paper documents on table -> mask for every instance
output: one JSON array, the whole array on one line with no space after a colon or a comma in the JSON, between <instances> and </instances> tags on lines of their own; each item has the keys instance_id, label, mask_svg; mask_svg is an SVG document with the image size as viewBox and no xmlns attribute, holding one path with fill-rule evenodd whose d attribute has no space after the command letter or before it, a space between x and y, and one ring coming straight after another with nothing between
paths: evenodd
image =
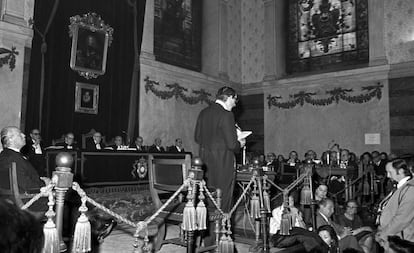
<instances>
[{"instance_id":1,"label":"paper documents on table","mask_svg":"<svg viewBox=\"0 0 414 253\"><path fill-rule=\"evenodd\" d=\"M237 135L237 139L240 140L247 138L248 136L252 134L252 131L243 131L237 128L236 127Z\"/></svg>"}]
</instances>

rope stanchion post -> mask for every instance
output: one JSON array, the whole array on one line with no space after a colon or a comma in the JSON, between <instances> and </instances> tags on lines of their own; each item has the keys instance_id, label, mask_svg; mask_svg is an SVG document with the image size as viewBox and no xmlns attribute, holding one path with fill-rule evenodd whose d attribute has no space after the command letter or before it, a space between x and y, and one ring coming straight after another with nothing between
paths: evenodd
<instances>
[{"instance_id":1,"label":"rope stanchion post","mask_svg":"<svg viewBox=\"0 0 414 253\"><path fill-rule=\"evenodd\" d=\"M62 229L63 219L64 203L65 195L69 188L72 187L73 178L73 174L71 172L71 166L73 162L73 156L66 152L60 152L56 157L56 171L53 172L52 180L55 184L55 188L56 194L55 193L56 201L55 209L56 211L56 226L58 230L60 242L60 251L63 252L67 251L66 245L62 239Z\"/></svg>"}]
</instances>

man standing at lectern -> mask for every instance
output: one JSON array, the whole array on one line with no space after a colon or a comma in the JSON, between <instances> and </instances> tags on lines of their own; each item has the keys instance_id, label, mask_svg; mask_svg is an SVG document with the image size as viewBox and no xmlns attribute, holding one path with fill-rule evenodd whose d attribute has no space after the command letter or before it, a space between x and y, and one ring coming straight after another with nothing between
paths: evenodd
<instances>
[{"instance_id":1,"label":"man standing at lectern","mask_svg":"<svg viewBox=\"0 0 414 253\"><path fill-rule=\"evenodd\" d=\"M232 199L235 180L235 158L234 153L239 151L245 144L245 139L238 141L234 117L231 111L236 105L237 97L235 90L229 87L223 87L218 90L216 97L216 101L206 108L201 111L198 117L195 132L195 141L200 145L199 155L203 161L206 167L206 180L208 185L222 190L222 203L221 207L224 212L229 212L232 205Z\"/></svg>"}]
</instances>

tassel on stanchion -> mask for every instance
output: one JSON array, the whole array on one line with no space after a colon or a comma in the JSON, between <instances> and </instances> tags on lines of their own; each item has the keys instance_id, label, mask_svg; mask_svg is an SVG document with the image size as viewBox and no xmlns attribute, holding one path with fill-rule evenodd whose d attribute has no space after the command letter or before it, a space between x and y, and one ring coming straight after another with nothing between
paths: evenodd
<instances>
[{"instance_id":1,"label":"tassel on stanchion","mask_svg":"<svg viewBox=\"0 0 414 253\"><path fill-rule=\"evenodd\" d=\"M44 236L44 242L43 253L56 253L60 251L60 246L59 235L55 224L53 220L55 213L53 210L54 202L52 191L49 192L48 200L48 204L49 208L45 215L48 219L46 223L43 228Z\"/></svg>"},{"instance_id":2,"label":"tassel on stanchion","mask_svg":"<svg viewBox=\"0 0 414 253\"><path fill-rule=\"evenodd\" d=\"M269 213L271 212L270 203L270 197L267 191L264 191L263 194L263 199L264 207L267 211Z\"/></svg>"},{"instance_id":3,"label":"tassel on stanchion","mask_svg":"<svg viewBox=\"0 0 414 253\"><path fill-rule=\"evenodd\" d=\"M190 184L188 188L188 194L187 196L188 200L184 208L183 213L183 219L182 226L183 230L188 231L193 231L197 229L196 211L194 206L193 199L191 183Z\"/></svg>"},{"instance_id":4,"label":"tassel on stanchion","mask_svg":"<svg viewBox=\"0 0 414 253\"><path fill-rule=\"evenodd\" d=\"M206 230L207 228L207 209L204 202L205 197L203 193L204 189L203 188L203 182L200 182L200 189L199 198L199 202L196 209L196 213L198 226L198 230Z\"/></svg>"},{"instance_id":5,"label":"tassel on stanchion","mask_svg":"<svg viewBox=\"0 0 414 253\"><path fill-rule=\"evenodd\" d=\"M235 246L231 236L232 235L231 228L230 219L228 219L227 222L227 253L234 253L234 248Z\"/></svg>"},{"instance_id":6,"label":"tassel on stanchion","mask_svg":"<svg viewBox=\"0 0 414 253\"><path fill-rule=\"evenodd\" d=\"M72 253L84 252L87 252L91 250L91 226L89 221L88 218L85 213L86 213L88 209L86 206L86 199L87 198L83 197L81 199L82 203L80 207L79 208L80 213L81 213L77 221L75 228Z\"/></svg>"},{"instance_id":7,"label":"tassel on stanchion","mask_svg":"<svg viewBox=\"0 0 414 253\"><path fill-rule=\"evenodd\" d=\"M260 218L260 199L259 201L257 186L256 182L255 180L253 191L252 190L253 196L251 197L250 204L250 209L251 214L250 215L252 219L256 219Z\"/></svg>"},{"instance_id":8,"label":"tassel on stanchion","mask_svg":"<svg viewBox=\"0 0 414 253\"><path fill-rule=\"evenodd\" d=\"M280 227L280 235L290 235L290 233L291 223L290 218L287 212L286 207L283 212Z\"/></svg>"},{"instance_id":9,"label":"tassel on stanchion","mask_svg":"<svg viewBox=\"0 0 414 253\"><path fill-rule=\"evenodd\" d=\"M226 227L226 219L225 217L222 221L222 229L221 231L222 235L219 242L219 253L228 253L228 237L226 235L227 232Z\"/></svg>"},{"instance_id":10,"label":"tassel on stanchion","mask_svg":"<svg viewBox=\"0 0 414 253\"><path fill-rule=\"evenodd\" d=\"M309 183L309 179L305 179L304 181L304 185L301 191L300 202L300 204L305 205L310 205L312 202L312 193L310 189Z\"/></svg>"}]
</instances>

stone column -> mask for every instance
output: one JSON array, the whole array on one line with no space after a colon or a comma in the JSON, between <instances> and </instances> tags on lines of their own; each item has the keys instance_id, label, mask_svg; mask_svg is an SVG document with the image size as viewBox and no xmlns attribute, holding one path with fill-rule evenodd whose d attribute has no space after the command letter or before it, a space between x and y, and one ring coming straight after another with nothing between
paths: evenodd
<instances>
[{"instance_id":1,"label":"stone column","mask_svg":"<svg viewBox=\"0 0 414 253\"><path fill-rule=\"evenodd\" d=\"M22 120L24 117L25 106L26 102L22 97L26 97L26 94L23 94L23 90L27 90L28 74L29 69L27 62L29 62L31 45L33 36L33 32L28 23L29 18L33 18L34 0L0 0L0 49L8 51L0 55L0 60L10 56L9 60L0 67L0 87L2 87L0 94L0 115L1 113L0 122L1 126L13 125L23 127Z\"/></svg>"},{"instance_id":2,"label":"stone column","mask_svg":"<svg viewBox=\"0 0 414 253\"><path fill-rule=\"evenodd\" d=\"M152 59L150 60L155 60L154 51L154 1L156 0L147 0L146 2L144 22L143 33L141 48L141 53L140 57L143 58Z\"/></svg>"},{"instance_id":3,"label":"stone column","mask_svg":"<svg viewBox=\"0 0 414 253\"><path fill-rule=\"evenodd\" d=\"M369 18L368 22L369 32L369 65L372 66L388 64L388 59L387 61L384 43L384 19L385 21L384 13L384 0L368 0L368 14Z\"/></svg>"},{"instance_id":4,"label":"stone column","mask_svg":"<svg viewBox=\"0 0 414 253\"><path fill-rule=\"evenodd\" d=\"M219 43L218 47L219 53L219 77L222 79L228 80L229 79L227 66L228 56L227 40L228 22L228 0L220 0L219 7L219 34L219 39L218 43Z\"/></svg>"},{"instance_id":5,"label":"stone column","mask_svg":"<svg viewBox=\"0 0 414 253\"><path fill-rule=\"evenodd\" d=\"M286 39L286 33L285 28L286 13L285 9L286 1L282 0L264 0L265 18L265 71L264 80L266 81L278 79L285 75L285 53L286 47L285 43Z\"/></svg>"}]
</instances>

